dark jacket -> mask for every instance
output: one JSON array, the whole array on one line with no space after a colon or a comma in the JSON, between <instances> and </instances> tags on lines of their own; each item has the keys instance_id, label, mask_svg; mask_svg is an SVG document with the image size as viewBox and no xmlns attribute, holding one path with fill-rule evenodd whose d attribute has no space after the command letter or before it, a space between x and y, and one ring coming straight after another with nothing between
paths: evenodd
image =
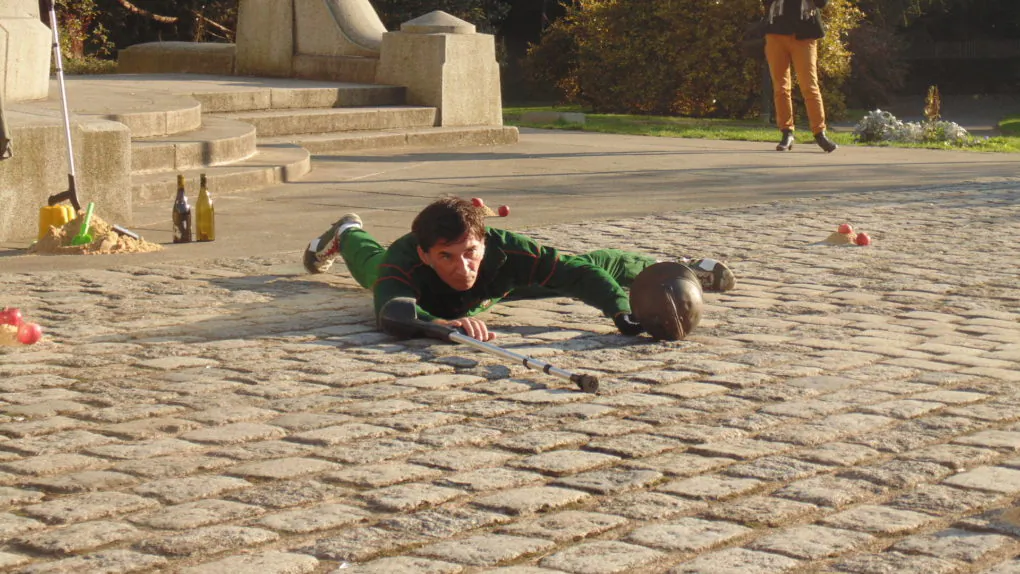
<instances>
[{"instance_id":1,"label":"dark jacket","mask_svg":"<svg viewBox=\"0 0 1020 574\"><path fill-rule=\"evenodd\" d=\"M403 235L390 246L380 267L379 277L373 288L376 317L386 302L398 297L415 297L418 307L418 317L424 320L461 318L482 312L517 289L536 286L544 286L564 295L576 298L600 310L609 318L620 312L630 312L629 296L606 270L579 258L560 255L555 249L542 246L526 236L499 229L486 228L485 253L475 285L467 291L457 291L447 285L432 268L422 263L417 252L418 242L412 234Z\"/></svg>"},{"instance_id":2,"label":"dark jacket","mask_svg":"<svg viewBox=\"0 0 1020 574\"><path fill-rule=\"evenodd\" d=\"M821 39L825 33L824 24L821 17L821 9L825 7L829 0L811 0L817 8L814 17L803 21L800 16L801 0L763 0L766 11L766 22L768 22L768 14L774 2L785 2L783 9L783 14L768 23L765 32L767 34L794 35L798 40L813 39Z\"/></svg>"}]
</instances>

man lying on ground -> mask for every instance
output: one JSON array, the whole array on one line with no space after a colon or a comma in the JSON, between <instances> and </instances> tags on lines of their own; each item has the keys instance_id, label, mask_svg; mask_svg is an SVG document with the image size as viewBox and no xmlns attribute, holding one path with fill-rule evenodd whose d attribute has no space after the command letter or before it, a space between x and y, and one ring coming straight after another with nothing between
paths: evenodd
<instances>
[{"instance_id":1,"label":"man lying on ground","mask_svg":"<svg viewBox=\"0 0 1020 574\"><path fill-rule=\"evenodd\" d=\"M385 249L365 230L358 214L346 214L309 245L304 254L304 267L311 273L324 273L340 255L356 281L373 292L376 319L387 302L399 297L413 297L417 303L417 318L461 329L468 335L484 342L496 337L476 315L506 298L565 296L576 298L602 311L624 335L638 335L643 329L632 315L629 299L625 289L642 270L658 261L651 256L608 248L581 255L564 255L525 236L485 225L485 210L459 197L444 197L425 207L413 221L412 230ZM728 291L735 287L735 277L725 264L711 259L686 260L706 291Z\"/></svg>"}]
</instances>

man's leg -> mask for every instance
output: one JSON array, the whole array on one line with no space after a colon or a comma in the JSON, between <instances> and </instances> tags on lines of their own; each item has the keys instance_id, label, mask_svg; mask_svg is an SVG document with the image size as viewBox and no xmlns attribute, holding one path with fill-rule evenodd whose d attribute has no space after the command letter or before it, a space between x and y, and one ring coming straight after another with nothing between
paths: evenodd
<instances>
[{"instance_id":1,"label":"man's leg","mask_svg":"<svg viewBox=\"0 0 1020 574\"><path fill-rule=\"evenodd\" d=\"M339 246L340 254L355 280L364 288L371 289L378 278L380 265L383 260L386 250L367 232L358 227L346 230L340 237Z\"/></svg>"},{"instance_id":2,"label":"man's leg","mask_svg":"<svg viewBox=\"0 0 1020 574\"><path fill-rule=\"evenodd\" d=\"M339 254L339 237L350 229L362 227L362 222L358 214L350 213L345 215L321 235L311 241L303 255L303 265L309 273L323 273L329 269Z\"/></svg>"},{"instance_id":3,"label":"man's leg","mask_svg":"<svg viewBox=\"0 0 1020 574\"><path fill-rule=\"evenodd\" d=\"M640 272L649 266L658 262L655 258L643 254L619 250L606 249L591 252L577 257L604 269L623 287L629 287ZM709 258L695 259L684 257L679 261L689 267L699 277L703 290L719 292L732 290L735 286L735 277L731 270L722 262Z\"/></svg>"}]
</instances>

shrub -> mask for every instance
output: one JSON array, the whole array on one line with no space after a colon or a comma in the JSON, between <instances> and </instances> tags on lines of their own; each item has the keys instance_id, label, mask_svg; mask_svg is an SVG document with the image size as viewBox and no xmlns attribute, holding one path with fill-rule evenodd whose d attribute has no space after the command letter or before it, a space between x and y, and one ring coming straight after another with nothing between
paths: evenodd
<instances>
[{"instance_id":1,"label":"shrub","mask_svg":"<svg viewBox=\"0 0 1020 574\"><path fill-rule=\"evenodd\" d=\"M754 111L761 88L758 62L742 54L739 46L746 24L762 15L761 0L645 0L636 3L623 0L577 0L563 18L554 23L538 45L529 50L529 61L536 76L555 83L565 100L585 105L595 111L700 116L742 117ZM861 16L846 0L832 0L826 11L827 35L820 45L819 72L829 115L838 116L845 107L840 90L850 71L850 54L846 48L846 38Z\"/></svg>"}]
</instances>

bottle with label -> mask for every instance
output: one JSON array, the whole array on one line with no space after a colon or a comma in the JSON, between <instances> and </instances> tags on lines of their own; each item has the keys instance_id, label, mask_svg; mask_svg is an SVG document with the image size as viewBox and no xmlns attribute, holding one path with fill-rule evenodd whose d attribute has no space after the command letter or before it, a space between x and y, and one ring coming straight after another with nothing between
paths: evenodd
<instances>
[{"instance_id":1,"label":"bottle with label","mask_svg":"<svg viewBox=\"0 0 1020 574\"><path fill-rule=\"evenodd\" d=\"M215 241L215 211L214 206L208 191L206 175L203 173L200 177L200 190L198 199L196 205L196 236L198 242Z\"/></svg>"},{"instance_id":2,"label":"bottle with label","mask_svg":"<svg viewBox=\"0 0 1020 574\"><path fill-rule=\"evenodd\" d=\"M191 208L187 200L185 192L184 176L178 173L177 180L177 195L172 209L173 231L173 243L186 243L192 241L192 231Z\"/></svg>"}]
</instances>

